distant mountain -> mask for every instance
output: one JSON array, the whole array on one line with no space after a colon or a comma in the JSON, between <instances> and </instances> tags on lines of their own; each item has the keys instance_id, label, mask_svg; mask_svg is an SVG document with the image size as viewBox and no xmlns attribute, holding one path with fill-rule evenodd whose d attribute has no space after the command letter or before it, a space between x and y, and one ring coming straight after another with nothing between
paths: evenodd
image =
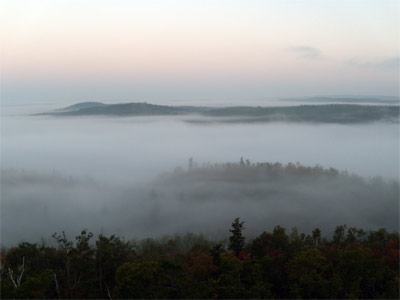
<instances>
[{"instance_id":1,"label":"distant mountain","mask_svg":"<svg viewBox=\"0 0 400 300\"><path fill-rule=\"evenodd\" d=\"M322 96L320 97L298 98L286 98L280 99L281 101L296 102L305 102L328 103L363 103L386 104L400 104L400 98L396 97L390 97L386 96L378 97L366 97L368 96L360 97L342 96L330 97L326 97Z\"/></svg>"},{"instance_id":2,"label":"distant mountain","mask_svg":"<svg viewBox=\"0 0 400 300\"><path fill-rule=\"evenodd\" d=\"M277 107L231 107L216 109L207 112L206 114L210 116L239 117L243 118L221 120L225 122L269 122L273 121L294 122L336 123L362 123L385 120L392 122L399 122L399 106L382 106L334 104L328 105L308 105Z\"/></svg>"},{"instance_id":3,"label":"distant mountain","mask_svg":"<svg viewBox=\"0 0 400 300\"><path fill-rule=\"evenodd\" d=\"M128 116L141 116L164 115L178 115L196 113L196 114L203 113L212 108L208 108L189 106L173 106L157 105L146 103L130 103L110 104L106 104L98 102L83 102L61 109L50 112L44 113L48 115L71 116L98 115Z\"/></svg>"},{"instance_id":4,"label":"distant mountain","mask_svg":"<svg viewBox=\"0 0 400 300\"><path fill-rule=\"evenodd\" d=\"M155 105L144 103L125 103L121 104L114 104L83 108L78 110L65 113L67 115L105 115L128 116L154 115L169 115L180 114L180 110L174 107L166 106Z\"/></svg>"},{"instance_id":5,"label":"distant mountain","mask_svg":"<svg viewBox=\"0 0 400 300\"><path fill-rule=\"evenodd\" d=\"M246 123L255 122L272 122L276 121L289 122L343 123L363 123L375 121L382 121L399 122L399 106L382 106L346 104L304 105L294 106L272 107L264 107L238 106L218 108L208 107L184 106L168 106L143 103L106 104L95 102L85 102L76 104L63 109L45 113L45 115L64 116L91 116L95 115L110 116L156 116L193 115L202 116L207 118L195 118L186 120L187 122L202 123L218 122L233 123L242 122Z\"/></svg>"},{"instance_id":6,"label":"distant mountain","mask_svg":"<svg viewBox=\"0 0 400 300\"><path fill-rule=\"evenodd\" d=\"M77 111L81 109L91 108L96 107L106 106L107 105L99 102L82 102L57 110L56 111L58 112L62 112Z\"/></svg>"}]
</instances>

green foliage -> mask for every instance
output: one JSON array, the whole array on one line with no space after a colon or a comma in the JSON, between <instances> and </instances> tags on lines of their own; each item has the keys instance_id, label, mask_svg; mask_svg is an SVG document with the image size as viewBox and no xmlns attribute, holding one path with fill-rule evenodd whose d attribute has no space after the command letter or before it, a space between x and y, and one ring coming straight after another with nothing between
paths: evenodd
<instances>
[{"instance_id":1,"label":"green foliage","mask_svg":"<svg viewBox=\"0 0 400 300\"><path fill-rule=\"evenodd\" d=\"M337 266L337 271L342 279L343 280L344 294L343 296L347 298L385 298L387 293L391 294L391 284L397 273L392 271L384 264L384 259L378 259L374 257L373 253L370 249L360 248L358 249L347 249L340 255L339 262Z\"/></svg>"},{"instance_id":2,"label":"green foliage","mask_svg":"<svg viewBox=\"0 0 400 300\"><path fill-rule=\"evenodd\" d=\"M54 284L53 279L54 281L52 270L48 269L42 273L35 276L28 276L25 282L18 287L15 292L15 297L18 298L40 299L47 298L47 295L49 295L49 291L53 284Z\"/></svg>"},{"instance_id":3,"label":"green foliage","mask_svg":"<svg viewBox=\"0 0 400 300\"><path fill-rule=\"evenodd\" d=\"M295 256L292 260L288 262L287 267L291 297L294 298L325 298L329 297L329 266L325 257L323 257L317 249L310 249L302 252Z\"/></svg>"},{"instance_id":4,"label":"green foliage","mask_svg":"<svg viewBox=\"0 0 400 300\"><path fill-rule=\"evenodd\" d=\"M172 298L174 295L179 294L176 290L177 286L173 284L174 282L165 269L162 263L158 262L143 262L139 263L126 263L117 270L116 275L116 297L124 299L131 298L147 298L151 299L164 298Z\"/></svg>"},{"instance_id":5,"label":"green foliage","mask_svg":"<svg viewBox=\"0 0 400 300\"><path fill-rule=\"evenodd\" d=\"M108 236L100 235L92 242L93 234L84 229L73 241L68 239L65 233L53 235L57 243L57 247L49 247L45 243L39 244L23 243L2 252L1 298L44 298L48 299L81 298L99 299L112 298L169 298L174 299L253 298L352 298L399 299L399 236L397 232L389 233L384 229L368 232L352 227L338 226L331 241L323 238L319 229L314 229L311 234L299 233L295 227L288 236L284 227L277 226L270 232L264 232L245 246L242 233L243 223L237 217L231 227L230 251L225 252L223 243L216 244L201 235L187 234L183 236L166 237L160 240L146 239L133 244L114 235Z\"/></svg>"},{"instance_id":6,"label":"green foliage","mask_svg":"<svg viewBox=\"0 0 400 300\"><path fill-rule=\"evenodd\" d=\"M112 288L115 283L114 279L117 269L122 265L127 262L134 260L135 257L134 246L131 242L125 242L118 237L114 235L107 237L101 234L96 242L95 257L96 268L98 276L99 290L102 298L110 297L112 294Z\"/></svg>"},{"instance_id":7,"label":"green foliage","mask_svg":"<svg viewBox=\"0 0 400 300\"><path fill-rule=\"evenodd\" d=\"M280 226L276 226L272 233L264 232L258 237L252 241L249 247L251 254L259 258L271 253L273 251L279 250L283 253L287 253L289 250L289 238L286 233L286 230Z\"/></svg>"},{"instance_id":8,"label":"green foliage","mask_svg":"<svg viewBox=\"0 0 400 300\"><path fill-rule=\"evenodd\" d=\"M245 287L242 284L240 275L242 271L242 261L236 256L232 252L228 252L221 255L221 267L220 265L221 274L218 279L218 283L217 294L220 296L218 297L224 299L231 298L244 298Z\"/></svg>"},{"instance_id":9,"label":"green foliage","mask_svg":"<svg viewBox=\"0 0 400 300\"><path fill-rule=\"evenodd\" d=\"M227 249L234 251L235 255L238 256L243 249L245 245L245 238L242 234L243 226L244 222L240 222L240 218L236 218L232 224L232 229L231 227L230 231L232 234L230 238L229 239L229 248Z\"/></svg>"},{"instance_id":10,"label":"green foliage","mask_svg":"<svg viewBox=\"0 0 400 300\"><path fill-rule=\"evenodd\" d=\"M224 251L221 243L219 243L215 245L214 246L210 251L211 256L212 254L213 260L214 265L219 266L220 266L221 262L221 253L225 252Z\"/></svg>"}]
</instances>

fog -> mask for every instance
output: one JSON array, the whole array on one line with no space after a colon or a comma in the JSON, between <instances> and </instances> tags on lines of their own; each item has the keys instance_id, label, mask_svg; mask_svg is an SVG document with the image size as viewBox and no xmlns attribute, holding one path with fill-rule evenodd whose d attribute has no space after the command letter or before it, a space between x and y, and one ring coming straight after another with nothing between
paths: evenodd
<instances>
[{"instance_id":1,"label":"fog","mask_svg":"<svg viewBox=\"0 0 400 300\"><path fill-rule=\"evenodd\" d=\"M33 170L47 173L55 171L66 176L89 176L101 181L130 183L151 179L158 173L186 166L188 158L193 157L197 163L238 161L242 156L257 162L269 161L285 163L296 162L312 166L320 164L326 167L333 167L365 176L380 176L397 179L399 175L399 124L378 123L355 125L324 125L292 123L220 124L202 124L184 122L189 117L72 117L28 116L29 112L46 111L46 108L25 109L2 109L1 158L2 168L9 168Z\"/></svg>"},{"instance_id":2,"label":"fog","mask_svg":"<svg viewBox=\"0 0 400 300\"><path fill-rule=\"evenodd\" d=\"M1 216L2 244L14 244L22 240L37 241L42 237L47 238L54 232L64 230L71 235L83 228L96 232L115 233L129 238L191 232L203 232L215 237L227 235L230 222L239 215L246 222L247 234L254 235L279 224L287 227L296 226L306 231L318 227L332 231L334 226L344 223L369 229L386 227L392 230L398 228L399 130L398 124L376 123L357 125L326 125L286 123L222 124L202 124L187 122L189 117L72 117L32 116L27 114L40 110L36 107L2 108L1 127ZM283 177L277 181L239 182L224 178L218 181L208 181L204 176L190 181L176 175L173 171L177 166L185 170L191 156L200 168L204 164L236 162L242 157L254 162L300 163L305 166L321 165L365 176L365 180L348 175L327 179L299 179ZM376 176L381 176L383 180L371 180ZM170 173L160 179L159 174Z\"/></svg>"}]
</instances>

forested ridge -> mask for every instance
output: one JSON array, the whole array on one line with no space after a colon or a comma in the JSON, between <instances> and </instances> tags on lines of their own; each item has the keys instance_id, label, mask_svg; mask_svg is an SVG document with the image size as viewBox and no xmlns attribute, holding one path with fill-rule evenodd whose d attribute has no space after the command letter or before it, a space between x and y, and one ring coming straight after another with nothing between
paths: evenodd
<instances>
[{"instance_id":1,"label":"forested ridge","mask_svg":"<svg viewBox=\"0 0 400 300\"><path fill-rule=\"evenodd\" d=\"M103 227L108 235L114 233L129 239L133 238L158 237L169 234L192 232L197 233L202 232L215 239L225 237L226 226L236 215L251 221L247 225L247 234L254 236L278 224L287 228L298 227L300 231L309 232L316 223L323 232L328 233L338 224L348 224L368 230L374 230L383 227L390 231L399 229L399 181L394 179L361 177L345 171L319 166L307 166L297 163L259 162L253 163L246 159L223 163L200 163L190 159L188 165L162 174L145 183L137 184L134 177L125 184L116 185L82 177L67 176L55 173L42 173L1 169L2 223L4 227L1 240L5 246L15 246L22 240L33 242L49 236L56 230L77 234L83 228L89 228L97 235ZM20 220L29 220L29 227L24 226Z\"/></svg>"},{"instance_id":2,"label":"forested ridge","mask_svg":"<svg viewBox=\"0 0 400 300\"><path fill-rule=\"evenodd\" d=\"M330 104L264 107L258 106L238 106L216 107L184 106L176 106L158 105L147 103L133 103L105 104L98 102L83 102L61 109L49 112L38 114L39 115L70 116L142 116L196 116L201 118L193 118L185 121L193 123L204 123L215 122L232 123L243 122L247 123L256 122L300 122L323 123L352 124L382 121L399 123L399 106L344 104Z\"/></svg>"},{"instance_id":3,"label":"forested ridge","mask_svg":"<svg viewBox=\"0 0 400 300\"><path fill-rule=\"evenodd\" d=\"M85 229L72 240L63 232L54 234L52 246L45 242L31 243L24 242L15 247L1 250L1 298L154 298L373 298L399 298L399 232L390 233L384 228L372 231L341 225L326 234L317 228L307 234L298 232L297 227L288 231L280 226L247 241L244 236L245 223L238 218L232 223L229 240L212 241L199 234L176 235L157 240L149 239L126 241L121 236L94 235Z\"/></svg>"}]
</instances>

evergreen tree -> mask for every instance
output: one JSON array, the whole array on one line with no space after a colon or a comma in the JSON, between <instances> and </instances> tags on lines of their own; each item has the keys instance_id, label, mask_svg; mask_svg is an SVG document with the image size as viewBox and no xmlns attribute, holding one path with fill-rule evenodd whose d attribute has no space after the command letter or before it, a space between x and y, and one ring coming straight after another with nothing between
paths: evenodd
<instances>
[{"instance_id":1,"label":"evergreen tree","mask_svg":"<svg viewBox=\"0 0 400 300\"><path fill-rule=\"evenodd\" d=\"M312 236L315 243L315 247L318 248L320 246L321 240L321 230L318 228L316 228L316 229L312 231Z\"/></svg>"},{"instance_id":2,"label":"evergreen tree","mask_svg":"<svg viewBox=\"0 0 400 300\"><path fill-rule=\"evenodd\" d=\"M230 229L231 234L233 235L229 238L230 242L229 247L228 249L234 251L234 252L237 257L242 250L243 250L245 243L245 237L242 236L242 230L244 229L243 226L244 222L240 222L240 218L236 218L232 224L232 229Z\"/></svg>"},{"instance_id":3,"label":"evergreen tree","mask_svg":"<svg viewBox=\"0 0 400 300\"><path fill-rule=\"evenodd\" d=\"M333 238L333 242L337 245L340 246L344 246L345 238L345 234L347 226L345 225L341 225L337 226L334 232Z\"/></svg>"}]
</instances>

